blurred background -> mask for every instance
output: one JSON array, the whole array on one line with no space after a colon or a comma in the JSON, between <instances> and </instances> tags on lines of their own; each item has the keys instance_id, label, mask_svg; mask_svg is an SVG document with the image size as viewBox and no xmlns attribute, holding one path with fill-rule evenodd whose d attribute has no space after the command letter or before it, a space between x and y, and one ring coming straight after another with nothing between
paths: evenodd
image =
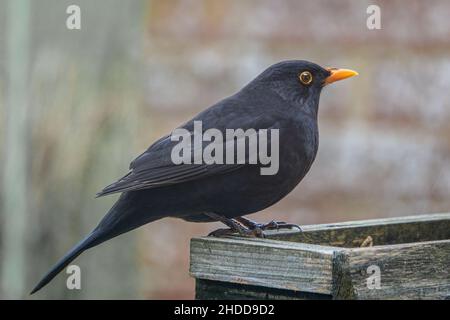
<instances>
[{"instance_id":1,"label":"blurred background","mask_svg":"<svg viewBox=\"0 0 450 320\"><path fill-rule=\"evenodd\" d=\"M325 66L353 68L360 73L359 77L326 88L321 96L320 117L321 143L316 161L307 177L289 196L276 205L250 217L263 222L274 218L300 224L310 224L449 211L450 204L450 2L445 0L424 1L298 0L165 0L84 0L0 0L0 298L29 298L28 293L37 281L68 249L93 228L118 196L94 199L95 193L127 172L129 162L157 139L218 100L235 92L271 64L286 59L307 59ZM194 298L194 282L188 275L190 237L206 235L219 224L196 224L170 219L164 219L117 238L85 253L75 261L82 271L82 290L66 290L64 273L33 298L146 298ZM81 30L66 29L67 7L73 3L81 8ZM366 9L371 3L381 7L381 30L368 30Z\"/></svg>"}]
</instances>

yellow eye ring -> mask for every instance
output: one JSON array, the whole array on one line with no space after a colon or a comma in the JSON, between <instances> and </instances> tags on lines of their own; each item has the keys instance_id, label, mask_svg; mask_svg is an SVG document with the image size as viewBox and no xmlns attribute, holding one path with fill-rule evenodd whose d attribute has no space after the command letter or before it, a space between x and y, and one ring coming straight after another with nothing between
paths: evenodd
<instances>
[{"instance_id":1,"label":"yellow eye ring","mask_svg":"<svg viewBox=\"0 0 450 320\"><path fill-rule=\"evenodd\" d=\"M313 79L313 78L312 74L308 71L304 71L300 73L298 77L299 77L300 82L305 85L308 85L312 83Z\"/></svg>"}]
</instances>

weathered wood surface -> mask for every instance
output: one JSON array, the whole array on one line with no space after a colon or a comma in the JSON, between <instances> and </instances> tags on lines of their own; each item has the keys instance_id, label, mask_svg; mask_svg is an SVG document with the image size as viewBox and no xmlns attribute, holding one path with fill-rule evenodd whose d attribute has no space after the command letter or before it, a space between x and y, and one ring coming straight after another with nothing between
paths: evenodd
<instances>
[{"instance_id":1,"label":"weathered wood surface","mask_svg":"<svg viewBox=\"0 0 450 320\"><path fill-rule=\"evenodd\" d=\"M336 299L450 299L450 214L434 214L400 218L361 221L303 227L303 233L290 231L286 232L271 232L269 238L261 239L232 237L222 238L209 237L192 239L191 244L191 273L197 280L197 297L204 298L236 297L296 299L313 299L330 297ZM367 284L370 265L380 269L380 289L370 288ZM222 295L219 290L226 290Z\"/></svg>"},{"instance_id":2,"label":"weathered wood surface","mask_svg":"<svg viewBox=\"0 0 450 320\"><path fill-rule=\"evenodd\" d=\"M450 240L406 244L401 244L366 248L348 249L339 252L336 257L334 270L335 284L333 291L333 297L343 299L450 299ZM368 278L373 274L366 271L372 266L380 269L380 289L370 289L367 284Z\"/></svg>"},{"instance_id":3,"label":"weathered wood surface","mask_svg":"<svg viewBox=\"0 0 450 320\"><path fill-rule=\"evenodd\" d=\"M262 239L220 238L206 237L191 240L191 275L197 278L211 280L284 289L326 294L330 294L332 289L332 265L334 249L321 246L306 244L285 242Z\"/></svg>"},{"instance_id":4,"label":"weathered wood surface","mask_svg":"<svg viewBox=\"0 0 450 320\"><path fill-rule=\"evenodd\" d=\"M272 232L268 238L272 239L295 242L309 243L340 247L359 247L369 235L373 240L373 245L385 245L450 239L450 213L441 213L439 214L431 214L394 218L378 219L355 221L331 224L322 224L306 226L302 226L303 232Z\"/></svg>"}]
</instances>

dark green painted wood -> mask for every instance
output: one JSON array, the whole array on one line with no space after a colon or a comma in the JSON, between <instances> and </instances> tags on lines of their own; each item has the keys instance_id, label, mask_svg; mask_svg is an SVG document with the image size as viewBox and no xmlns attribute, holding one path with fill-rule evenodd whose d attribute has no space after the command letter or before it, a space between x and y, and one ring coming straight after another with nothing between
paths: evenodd
<instances>
[{"instance_id":1,"label":"dark green painted wood","mask_svg":"<svg viewBox=\"0 0 450 320\"><path fill-rule=\"evenodd\" d=\"M224 299L235 300L329 300L333 297L330 295L307 293L297 291L282 289L276 289L258 286L248 285L236 285L232 283L217 281L198 279L196 281L196 299L205 300L220 300Z\"/></svg>"}]
</instances>

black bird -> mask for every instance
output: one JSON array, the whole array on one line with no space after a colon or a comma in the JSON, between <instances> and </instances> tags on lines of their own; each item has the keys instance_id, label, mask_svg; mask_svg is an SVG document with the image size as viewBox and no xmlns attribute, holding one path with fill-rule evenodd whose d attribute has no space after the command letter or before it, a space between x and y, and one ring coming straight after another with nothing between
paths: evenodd
<instances>
[{"instance_id":1,"label":"black bird","mask_svg":"<svg viewBox=\"0 0 450 320\"><path fill-rule=\"evenodd\" d=\"M194 129L194 121L202 121L202 131L213 128L223 132L227 129L279 129L279 167L277 173L272 175L262 175L260 171L262 164L239 163L235 164L174 164L171 155L173 147L179 142L172 140L170 135L164 136L153 144L130 164L130 172L119 180L103 189L97 196L122 193L118 200L94 230L75 246L44 276L31 293L38 291L49 282L72 261L84 251L112 238L148 223L166 217L175 217L194 222L222 221L233 231L261 235L261 229L281 226L274 222L264 225L255 223L241 216L262 210L276 203L294 189L310 169L318 150L318 126L317 122L319 99L322 88L329 83L357 75L353 70L325 68L307 61L294 60L280 62L269 67L237 93L220 101L202 112L180 127L192 133Z\"/></svg>"}]
</instances>

